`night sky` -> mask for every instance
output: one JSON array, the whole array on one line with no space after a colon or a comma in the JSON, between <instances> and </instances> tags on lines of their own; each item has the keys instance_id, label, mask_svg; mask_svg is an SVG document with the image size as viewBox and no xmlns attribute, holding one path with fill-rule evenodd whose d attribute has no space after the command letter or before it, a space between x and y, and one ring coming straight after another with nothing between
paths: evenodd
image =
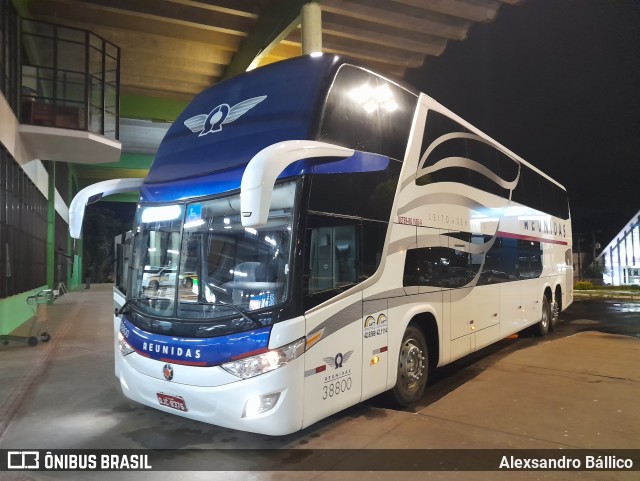
<instances>
[{"instance_id":1,"label":"night sky","mask_svg":"<svg viewBox=\"0 0 640 481\"><path fill-rule=\"evenodd\" d=\"M409 72L405 79L567 187L571 207L574 233L587 233L583 247L588 249L592 231L596 231L596 239L604 248L640 208L640 0L526 0L517 6L503 4L494 22L472 25L468 38L463 42L450 41L443 55L436 58L428 57L423 67Z\"/></svg>"}]
</instances>

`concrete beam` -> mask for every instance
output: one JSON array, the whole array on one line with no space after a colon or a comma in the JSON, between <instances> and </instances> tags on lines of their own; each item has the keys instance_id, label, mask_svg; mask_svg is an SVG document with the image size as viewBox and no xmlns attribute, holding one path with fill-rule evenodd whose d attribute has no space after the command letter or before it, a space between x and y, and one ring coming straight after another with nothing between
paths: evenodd
<instances>
[{"instance_id":1,"label":"concrete beam","mask_svg":"<svg viewBox=\"0 0 640 481\"><path fill-rule=\"evenodd\" d=\"M500 4L497 0L486 0L481 3L465 0L391 0L399 4L418 8L456 17L475 22L485 22L493 20L499 8Z\"/></svg>"},{"instance_id":2,"label":"concrete beam","mask_svg":"<svg viewBox=\"0 0 640 481\"><path fill-rule=\"evenodd\" d=\"M323 18L323 33L329 35L377 45L383 45L429 55L440 55L444 50L448 41L444 38L415 32L410 32L394 27L388 27L381 31L372 29L370 23L354 21L347 21L334 14L327 13Z\"/></svg>"},{"instance_id":3,"label":"concrete beam","mask_svg":"<svg viewBox=\"0 0 640 481\"><path fill-rule=\"evenodd\" d=\"M177 71L202 75L216 77L220 77L224 71L225 64L202 61L198 61L177 57L166 56L161 53L155 54L151 57L146 52L122 52L121 65L122 70L133 67L137 70L140 69L146 70L150 65L161 69L165 66L169 66Z\"/></svg>"},{"instance_id":4,"label":"concrete beam","mask_svg":"<svg viewBox=\"0 0 640 481\"><path fill-rule=\"evenodd\" d=\"M341 0L323 0L322 5L323 11L330 12L345 16L367 21L376 24L392 26L416 32L427 33L436 36L456 40L462 40L466 38L470 22L451 18L441 18L435 21L427 12L422 16L412 16L379 8L372 4L368 5Z\"/></svg>"},{"instance_id":5,"label":"concrete beam","mask_svg":"<svg viewBox=\"0 0 640 481\"><path fill-rule=\"evenodd\" d=\"M237 51L243 35L232 35L215 31L204 25L182 24L170 23L169 19L159 18L147 18L142 21L138 17L130 15L123 11L107 11L93 5L86 5L76 6L71 0L52 0L46 2L34 4L33 13L38 18L55 23L82 28L93 31L100 29L104 34L99 34L109 39L111 31L130 31L183 40L200 42L213 45L222 50ZM58 11L64 11L64 17L58 15Z\"/></svg>"},{"instance_id":6,"label":"concrete beam","mask_svg":"<svg viewBox=\"0 0 640 481\"><path fill-rule=\"evenodd\" d=\"M242 73L253 63L257 57L267 55L299 22L300 9L306 0L280 0L274 4L260 16L248 35L243 41L239 50L235 55L225 71L223 79Z\"/></svg>"},{"instance_id":7,"label":"concrete beam","mask_svg":"<svg viewBox=\"0 0 640 481\"><path fill-rule=\"evenodd\" d=\"M107 12L122 12L141 19L156 18L162 18L171 24L188 24L192 25L203 24L219 32L244 36L246 32L251 30L255 21L254 19L231 14L227 12L219 12L197 7L193 5L181 5L174 2L164 1L128 0L84 0L74 2L77 6L90 4Z\"/></svg>"}]
</instances>

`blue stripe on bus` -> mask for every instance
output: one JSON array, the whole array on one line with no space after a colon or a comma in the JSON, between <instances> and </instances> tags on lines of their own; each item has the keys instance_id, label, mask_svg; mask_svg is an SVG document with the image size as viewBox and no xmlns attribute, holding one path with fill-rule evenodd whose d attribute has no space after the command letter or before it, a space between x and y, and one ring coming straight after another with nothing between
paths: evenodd
<instances>
[{"instance_id":1,"label":"blue stripe on bus","mask_svg":"<svg viewBox=\"0 0 640 481\"><path fill-rule=\"evenodd\" d=\"M216 195L239 189L246 164L239 167L224 171L206 175L163 183L144 184L141 189L141 202L173 202L205 196ZM308 174L318 174L325 175L346 173L371 172L385 170L390 162L389 158L378 154L357 151L350 157L324 163L321 159L304 159L290 165L279 175L278 179L283 179Z\"/></svg>"},{"instance_id":2,"label":"blue stripe on bus","mask_svg":"<svg viewBox=\"0 0 640 481\"><path fill-rule=\"evenodd\" d=\"M202 366L213 366L259 353L267 350L271 330L271 326L213 338L181 338L150 333L141 330L123 317L122 323L126 329L121 329L131 347L140 354L155 360L180 364L186 364Z\"/></svg>"}]
</instances>

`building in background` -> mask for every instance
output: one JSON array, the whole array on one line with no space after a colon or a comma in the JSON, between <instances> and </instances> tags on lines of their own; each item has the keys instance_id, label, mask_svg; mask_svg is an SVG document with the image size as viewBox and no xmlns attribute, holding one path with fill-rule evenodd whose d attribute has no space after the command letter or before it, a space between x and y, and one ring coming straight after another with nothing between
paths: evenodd
<instances>
[{"instance_id":1,"label":"building in background","mask_svg":"<svg viewBox=\"0 0 640 481\"><path fill-rule=\"evenodd\" d=\"M603 267L603 278L605 285L611 285L615 286L624 285L640 285L640 211L638 211L625 226L604 249L596 259L597 265Z\"/></svg>"}]
</instances>

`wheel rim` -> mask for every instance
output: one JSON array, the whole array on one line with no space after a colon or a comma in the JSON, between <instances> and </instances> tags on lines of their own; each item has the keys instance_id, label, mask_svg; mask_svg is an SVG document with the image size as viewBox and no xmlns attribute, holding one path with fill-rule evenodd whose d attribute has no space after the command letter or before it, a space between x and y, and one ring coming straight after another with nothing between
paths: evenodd
<instances>
[{"instance_id":1,"label":"wheel rim","mask_svg":"<svg viewBox=\"0 0 640 481\"><path fill-rule=\"evenodd\" d=\"M410 393L414 392L420 389L425 377L425 362L424 353L419 342L414 339L407 339L403 346L400 354L399 375L402 380L402 387L405 392Z\"/></svg>"}]
</instances>

